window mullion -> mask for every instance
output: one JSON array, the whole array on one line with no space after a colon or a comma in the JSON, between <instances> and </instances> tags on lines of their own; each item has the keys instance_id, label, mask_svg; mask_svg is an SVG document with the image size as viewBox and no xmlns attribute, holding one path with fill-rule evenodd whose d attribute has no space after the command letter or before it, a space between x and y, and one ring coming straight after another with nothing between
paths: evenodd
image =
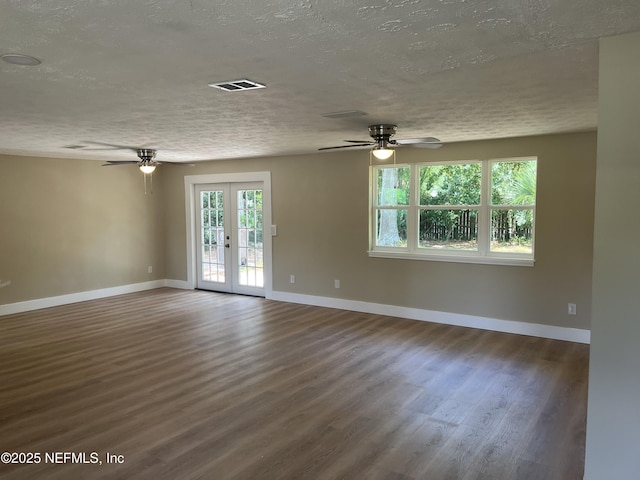
<instances>
[{"instance_id":1,"label":"window mullion","mask_svg":"<svg viewBox=\"0 0 640 480\"><path fill-rule=\"evenodd\" d=\"M419 217L418 213L419 195L419 175L418 166L415 164L410 164L410 189L409 202L407 214L407 247L409 251L413 252L417 251L418 245L418 221Z\"/></svg>"},{"instance_id":2,"label":"window mullion","mask_svg":"<svg viewBox=\"0 0 640 480\"><path fill-rule=\"evenodd\" d=\"M373 249L375 246L375 233L377 226L376 227L377 207L377 184L374 167L370 165L369 170L369 243L369 250Z\"/></svg>"},{"instance_id":3,"label":"window mullion","mask_svg":"<svg viewBox=\"0 0 640 480\"><path fill-rule=\"evenodd\" d=\"M477 240L478 244L478 251L480 255L484 256L488 254L490 245L490 227L491 217L489 204L491 199L491 170L489 160L483 160L481 163L482 167L481 174L481 194L480 205L478 215L478 236Z\"/></svg>"}]
</instances>

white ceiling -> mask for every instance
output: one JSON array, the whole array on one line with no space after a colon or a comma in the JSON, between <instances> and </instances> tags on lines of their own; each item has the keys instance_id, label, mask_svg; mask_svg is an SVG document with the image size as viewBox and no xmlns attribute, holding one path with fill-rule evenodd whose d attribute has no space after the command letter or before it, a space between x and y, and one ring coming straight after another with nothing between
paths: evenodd
<instances>
[{"instance_id":1,"label":"white ceiling","mask_svg":"<svg viewBox=\"0 0 640 480\"><path fill-rule=\"evenodd\" d=\"M131 158L128 150L72 150L64 146L101 142L159 149L158 160L199 160L316 152L317 148L342 144L343 139L367 139L367 124L397 123L400 137L435 136L446 142L587 130L596 128L598 37L640 30L640 2L636 0L369 0L365 1L203 0L64 0L52 1L6 0L0 6L0 54L23 53L42 59L41 66L27 67L0 62L0 153L105 159ZM268 85L265 89L232 93L210 88L207 84L244 78ZM365 116L336 119L324 118L322 114L348 110L365 111Z\"/></svg>"}]
</instances>

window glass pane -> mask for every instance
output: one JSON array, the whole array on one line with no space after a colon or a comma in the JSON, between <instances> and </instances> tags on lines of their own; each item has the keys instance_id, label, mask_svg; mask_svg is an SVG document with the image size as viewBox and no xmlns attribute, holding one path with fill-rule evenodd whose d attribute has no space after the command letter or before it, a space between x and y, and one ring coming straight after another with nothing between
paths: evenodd
<instances>
[{"instance_id":1,"label":"window glass pane","mask_svg":"<svg viewBox=\"0 0 640 480\"><path fill-rule=\"evenodd\" d=\"M409 205L410 197L410 167L391 167L389 168L380 168L376 169L377 186L378 192L377 205L382 206Z\"/></svg>"},{"instance_id":2,"label":"window glass pane","mask_svg":"<svg viewBox=\"0 0 640 480\"><path fill-rule=\"evenodd\" d=\"M376 246L393 247L407 247L407 209L378 209L376 212Z\"/></svg>"},{"instance_id":3,"label":"window glass pane","mask_svg":"<svg viewBox=\"0 0 640 480\"><path fill-rule=\"evenodd\" d=\"M507 162L494 162L492 165L492 176L491 201L493 205L535 205L536 195L536 171L537 161L533 160L531 161Z\"/></svg>"},{"instance_id":4,"label":"window glass pane","mask_svg":"<svg viewBox=\"0 0 640 480\"><path fill-rule=\"evenodd\" d=\"M439 250L470 250L474 251L478 249L477 240L477 226L478 210L429 210L423 209L420 211L419 226L419 248Z\"/></svg>"},{"instance_id":5,"label":"window glass pane","mask_svg":"<svg viewBox=\"0 0 640 480\"><path fill-rule=\"evenodd\" d=\"M419 168L420 205L480 205L481 163L472 163L470 164L458 164L423 166Z\"/></svg>"},{"instance_id":6,"label":"window glass pane","mask_svg":"<svg viewBox=\"0 0 640 480\"><path fill-rule=\"evenodd\" d=\"M534 214L533 210L515 209L494 209L491 213L491 252L522 253L529 254L533 254L533 218Z\"/></svg>"}]
</instances>

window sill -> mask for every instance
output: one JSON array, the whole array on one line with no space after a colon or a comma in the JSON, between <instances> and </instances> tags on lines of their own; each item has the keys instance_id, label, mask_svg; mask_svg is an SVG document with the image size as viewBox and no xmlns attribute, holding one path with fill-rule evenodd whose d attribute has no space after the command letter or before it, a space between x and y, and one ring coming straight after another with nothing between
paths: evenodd
<instances>
[{"instance_id":1,"label":"window sill","mask_svg":"<svg viewBox=\"0 0 640 480\"><path fill-rule=\"evenodd\" d=\"M376 258L386 258L416 260L460 263L481 264L496 265L533 267L535 263L535 259L527 258L501 257L495 256L484 256L457 254L431 254L404 252L398 252L371 250L367 252L369 257Z\"/></svg>"}]
</instances>

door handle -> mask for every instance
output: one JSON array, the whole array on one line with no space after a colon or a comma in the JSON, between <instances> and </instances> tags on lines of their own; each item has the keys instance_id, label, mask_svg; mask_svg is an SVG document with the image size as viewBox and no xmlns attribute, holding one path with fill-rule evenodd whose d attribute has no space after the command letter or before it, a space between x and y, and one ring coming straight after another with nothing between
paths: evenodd
<instances>
[{"instance_id":1,"label":"door handle","mask_svg":"<svg viewBox=\"0 0 640 480\"><path fill-rule=\"evenodd\" d=\"M226 248L229 248L230 246L229 242L228 244L227 242L225 245Z\"/></svg>"}]
</instances>

